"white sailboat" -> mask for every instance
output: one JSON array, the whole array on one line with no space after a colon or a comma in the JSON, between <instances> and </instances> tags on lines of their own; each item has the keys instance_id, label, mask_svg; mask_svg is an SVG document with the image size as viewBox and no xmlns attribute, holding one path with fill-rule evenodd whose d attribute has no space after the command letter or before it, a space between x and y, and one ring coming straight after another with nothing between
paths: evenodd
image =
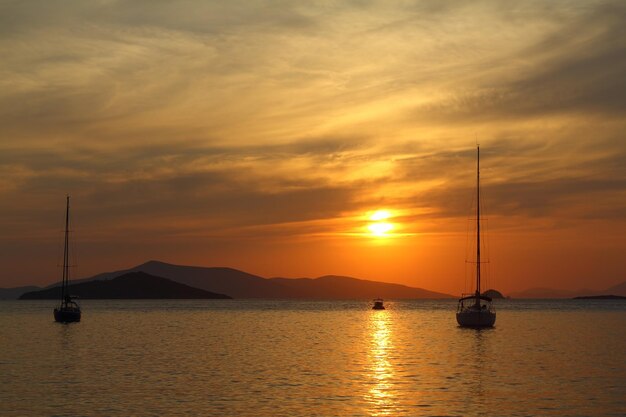
<instances>
[{"instance_id":1,"label":"white sailboat","mask_svg":"<svg viewBox=\"0 0 626 417\"><path fill-rule=\"evenodd\" d=\"M476 285L475 292L469 296L464 296L459 299L456 317L458 324L463 327L481 328L486 327L491 327L495 324L496 316L495 308L492 305L492 298L480 294L481 276L480 226L481 224L480 209L480 149L478 145L477 150L477 203L476 220L477 224L476 241Z\"/></svg>"}]
</instances>

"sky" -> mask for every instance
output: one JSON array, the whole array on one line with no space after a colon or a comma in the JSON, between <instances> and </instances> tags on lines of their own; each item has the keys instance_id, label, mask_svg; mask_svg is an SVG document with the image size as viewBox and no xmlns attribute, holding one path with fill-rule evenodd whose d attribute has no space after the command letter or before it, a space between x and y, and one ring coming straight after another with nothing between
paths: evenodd
<instances>
[{"instance_id":1,"label":"sky","mask_svg":"<svg viewBox=\"0 0 626 417\"><path fill-rule=\"evenodd\" d=\"M77 266L73 275L82 277L133 266L152 259L185 265L229 266L267 277L313 277L330 274L393 282L455 294L467 291L475 184L476 143L481 145L481 175L488 256L488 285L506 292L535 287L602 289L626 280L623 264L626 245L626 4L622 1L389 1L199 1L31 0L0 3L0 286L44 285L58 280L66 193L71 195L73 239Z\"/></svg>"}]
</instances>

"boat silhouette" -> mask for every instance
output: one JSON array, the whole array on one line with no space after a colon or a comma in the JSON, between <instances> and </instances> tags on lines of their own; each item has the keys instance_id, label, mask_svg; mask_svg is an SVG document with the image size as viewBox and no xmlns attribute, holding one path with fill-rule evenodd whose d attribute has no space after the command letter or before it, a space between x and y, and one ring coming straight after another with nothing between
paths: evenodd
<instances>
[{"instance_id":1,"label":"boat silhouette","mask_svg":"<svg viewBox=\"0 0 626 417\"><path fill-rule=\"evenodd\" d=\"M60 306L54 309L54 317L56 322L68 323L71 322L79 322L81 319L81 311L80 307L73 297L69 293L69 247L69 219L70 197L69 194L66 198L66 212L65 221L64 244L63 267Z\"/></svg>"},{"instance_id":2,"label":"boat silhouette","mask_svg":"<svg viewBox=\"0 0 626 417\"><path fill-rule=\"evenodd\" d=\"M480 204L480 147L477 146L476 203L477 208L476 213L476 268L476 285L474 294L461 297L458 302L456 317L458 324L462 327L469 327L476 328L491 327L495 324L496 316L495 309L492 304L492 298L484 295L480 294L481 276L481 263L480 238L481 229Z\"/></svg>"}]
</instances>

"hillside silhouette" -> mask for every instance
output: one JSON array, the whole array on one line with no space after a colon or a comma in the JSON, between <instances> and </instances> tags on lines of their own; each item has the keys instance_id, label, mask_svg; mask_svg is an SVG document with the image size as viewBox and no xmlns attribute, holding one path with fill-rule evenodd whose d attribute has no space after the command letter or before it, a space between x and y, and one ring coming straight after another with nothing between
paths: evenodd
<instances>
[{"instance_id":1,"label":"hillside silhouette","mask_svg":"<svg viewBox=\"0 0 626 417\"><path fill-rule=\"evenodd\" d=\"M237 298L339 299L370 298L380 297L387 298L454 298L450 295L402 285L363 280L351 277L333 276L328 276L317 278L300 278L296 279L284 278L265 278L231 268L221 267L202 267L177 265L156 261L150 261L126 270L103 273L84 279L72 282L87 282L97 280L109 280L126 273L140 271L153 275L166 278L179 283L208 291L224 294Z\"/></svg>"},{"instance_id":2,"label":"hillside silhouette","mask_svg":"<svg viewBox=\"0 0 626 417\"><path fill-rule=\"evenodd\" d=\"M95 280L73 284L68 287L69 293L82 299L227 299L232 297L227 295L210 292L205 290L191 287L162 277L151 275L144 272L139 271L126 273L108 280ZM23 300L46 299L59 299L61 295L61 289L59 286L38 291L27 292L19 297Z\"/></svg>"},{"instance_id":3,"label":"hillside silhouette","mask_svg":"<svg viewBox=\"0 0 626 417\"><path fill-rule=\"evenodd\" d=\"M424 289L405 286L405 285L364 280L350 277L340 276L325 276L314 279L308 278L289 279L291 278L271 278L270 281L275 282L289 289L292 297L297 298L332 299L361 298L374 298L378 297L387 298L452 298L452 295L429 291Z\"/></svg>"}]
</instances>

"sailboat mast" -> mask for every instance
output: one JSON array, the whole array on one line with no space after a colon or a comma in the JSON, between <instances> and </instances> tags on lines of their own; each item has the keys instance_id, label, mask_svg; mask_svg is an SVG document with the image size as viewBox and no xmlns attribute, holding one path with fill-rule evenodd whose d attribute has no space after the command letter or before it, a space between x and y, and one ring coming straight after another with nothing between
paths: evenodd
<instances>
[{"instance_id":1,"label":"sailboat mast","mask_svg":"<svg viewBox=\"0 0 626 417\"><path fill-rule=\"evenodd\" d=\"M476 304L479 305L481 300L478 298L480 295L480 280L481 268L480 245L480 149L477 145L477 195L476 199L477 203L477 232L476 237L477 239L476 244L477 252L476 275Z\"/></svg>"},{"instance_id":2,"label":"sailboat mast","mask_svg":"<svg viewBox=\"0 0 626 417\"><path fill-rule=\"evenodd\" d=\"M66 198L66 213L65 226L64 247L63 270L62 293L62 303L64 303L66 299L67 294L67 290L69 278L69 211L70 199L69 194Z\"/></svg>"}]
</instances>

